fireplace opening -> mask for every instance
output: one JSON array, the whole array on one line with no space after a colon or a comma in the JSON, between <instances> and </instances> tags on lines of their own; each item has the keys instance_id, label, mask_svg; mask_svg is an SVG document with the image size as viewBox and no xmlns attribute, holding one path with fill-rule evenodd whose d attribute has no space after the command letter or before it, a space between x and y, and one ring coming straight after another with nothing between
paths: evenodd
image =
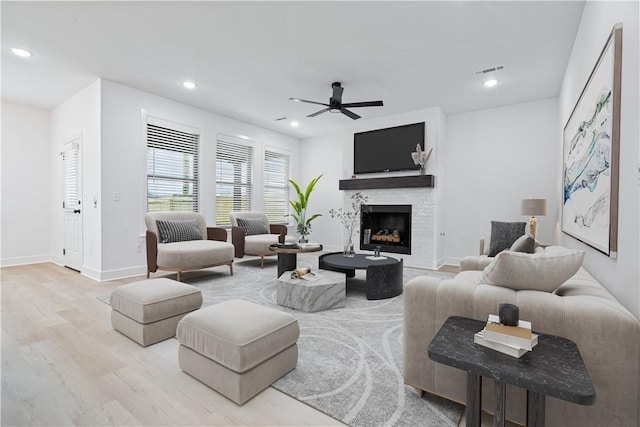
<instances>
[{"instance_id":1,"label":"fireplace opening","mask_svg":"<svg viewBox=\"0 0 640 427\"><path fill-rule=\"evenodd\" d=\"M369 250L373 251L379 245L380 251L403 254L411 254L411 205L362 205L361 210L360 237L360 248L363 250Z\"/></svg>"}]
</instances>

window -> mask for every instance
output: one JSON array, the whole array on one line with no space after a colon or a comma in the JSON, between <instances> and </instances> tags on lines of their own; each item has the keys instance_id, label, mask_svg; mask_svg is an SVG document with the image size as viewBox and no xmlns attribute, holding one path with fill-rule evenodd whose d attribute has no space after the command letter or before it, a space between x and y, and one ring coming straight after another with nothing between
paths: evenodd
<instances>
[{"instance_id":1,"label":"window","mask_svg":"<svg viewBox=\"0 0 640 427\"><path fill-rule=\"evenodd\" d=\"M264 161L264 210L270 222L287 222L289 211L289 155L266 150Z\"/></svg>"},{"instance_id":2,"label":"window","mask_svg":"<svg viewBox=\"0 0 640 427\"><path fill-rule=\"evenodd\" d=\"M147 211L187 211L198 212L198 150L199 134L181 131L148 123L147 128Z\"/></svg>"},{"instance_id":3,"label":"window","mask_svg":"<svg viewBox=\"0 0 640 427\"><path fill-rule=\"evenodd\" d=\"M218 140L216 150L216 225L230 225L229 212L234 211L246 211L251 210L252 184L252 169L253 147L224 140Z\"/></svg>"}]
</instances>

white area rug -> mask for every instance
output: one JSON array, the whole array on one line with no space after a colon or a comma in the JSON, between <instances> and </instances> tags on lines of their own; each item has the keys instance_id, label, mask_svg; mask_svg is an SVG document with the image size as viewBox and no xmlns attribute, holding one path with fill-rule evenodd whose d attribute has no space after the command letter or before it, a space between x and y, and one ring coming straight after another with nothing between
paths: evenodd
<instances>
[{"instance_id":1,"label":"white area rug","mask_svg":"<svg viewBox=\"0 0 640 427\"><path fill-rule=\"evenodd\" d=\"M314 313L306 313L276 305L276 264L274 258L265 262L265 269L259 268L259 260L240 261L234 262L234 276L229 276L227 269L221 268L183 274L183 282L202 289L205 306L232 299L239 298L288 312L298 319L301 333L298 341L299 357L297 368L276 382L273 387L347 424L354 426L458 426L464 406L427 394L421 399L419 392L403 383L402 368L403 356L402 349L403 295L384 300L368 301L361 290L364 285L364 272L357 272L356 277L348 281L346 307ZM454 274L404 268L404 283L419 275L429 275L445 279ZM309 266L317 272L318 254L304 254L298 256L298 267Z\"/></svg>"}]
</instances>

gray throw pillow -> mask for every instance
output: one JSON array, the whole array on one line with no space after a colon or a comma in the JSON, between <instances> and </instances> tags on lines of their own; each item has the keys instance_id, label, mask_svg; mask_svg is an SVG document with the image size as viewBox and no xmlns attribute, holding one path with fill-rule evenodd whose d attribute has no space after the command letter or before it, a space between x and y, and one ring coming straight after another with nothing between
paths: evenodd
<instances>
[{"instance_id":1,"label":"gray throw pillow","mask_svg":"<svg viewBox=\"0 0 640 427\"><path fill-rule=\"evenodd\" d=\"M269 234L267 227L261 219L257 219L237 218L237 222L239 227L243 228L246 234L246 235Z\"/></svg>"},{"instance_id":2,"label":"gray throw pillow","mask_svg":"<svg viewBox=\"0 0 640 427\"><path fill-rule=\"evenodd\" d=\"M552 292L569 279L580 269L585 255L583 251L569 249L561 247L551 247L534 254L530 254L508 251L501 252L490 265L483 270L482 283L500 286L515 290L534 290L546 292Z\"/></svg>"},{"instance_id":3,"label":"gray throw pillow","mask_svg":"<svg viewBox=\"0 0 640 427\"><path fill-rule=\"evenodd\" d=\"M159 237L160 243L168 243L195 240L202 240L202 236L198 224L197 220L193 219L194 220L157 220L156 222L160 236Z\"/></svg>"},{"instance_id":4,"label":"gray throw pillow","mask_svg":"<svg viewBox=\"0 0 640 427\"><path fill-rule=\"evenodd\" d=\"M512 245L509 249L511 251L526 253L534 253L536 242L530 235L525 234L518 238Z\"/></svg>"},{"instance_id":5,"label":"gray throw pillow","mask_svg":"<svg viewBox=\"0 0 640 427\"><path fill-rule=\"evenodd\" d=\"M510 248L519 237L525 234L525 230L526 222L505 222L491 221L492 228L491 229L490 250L488 256L493 257L502 251Z\"/></svg>"}]
</instances>

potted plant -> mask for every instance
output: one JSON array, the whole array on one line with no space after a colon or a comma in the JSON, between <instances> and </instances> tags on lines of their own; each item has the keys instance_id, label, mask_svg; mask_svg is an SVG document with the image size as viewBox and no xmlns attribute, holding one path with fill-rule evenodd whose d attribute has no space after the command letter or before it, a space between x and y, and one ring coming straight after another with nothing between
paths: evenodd
<instances>
[{"instance_id":1,"label":"potted plant","mask_svg":"<svg viewBox=\"0 0 640 427\"><path fill-rule=\"evenodd\" d=\"M306 212L310 195L316 184L322 176L322 174L311 180L303 193L300 186L293 180L289 179L289 183L293 186L297 194L298 200L296 201L289 200L289 202L294 212L295 213L290 214L294 219L296 221L297 231L300 236L299 241L301 243L308 243L308 236L311 231L311 222L322 214L314 214L308 217Z\"/></svg>"},{"instance_id":2,"label":"potted plant","mask_svg":"<svg viewBox=\"0 0 640 427\"><path fill-rule=\"evenodd\" d=\"M361 205L367 205L368 197L359 192L355 192L351 197L351 210L347 210L342 208L337 209L331 209L329 212L332 218L339 218L346 231L347 240L344 247L343 254L346 257L354 257L355 253L353 241L353 236L354 230L357 234L360 230L356 227L360 225L359 219L361 211Z\"/></svg>"}]
</instances>

